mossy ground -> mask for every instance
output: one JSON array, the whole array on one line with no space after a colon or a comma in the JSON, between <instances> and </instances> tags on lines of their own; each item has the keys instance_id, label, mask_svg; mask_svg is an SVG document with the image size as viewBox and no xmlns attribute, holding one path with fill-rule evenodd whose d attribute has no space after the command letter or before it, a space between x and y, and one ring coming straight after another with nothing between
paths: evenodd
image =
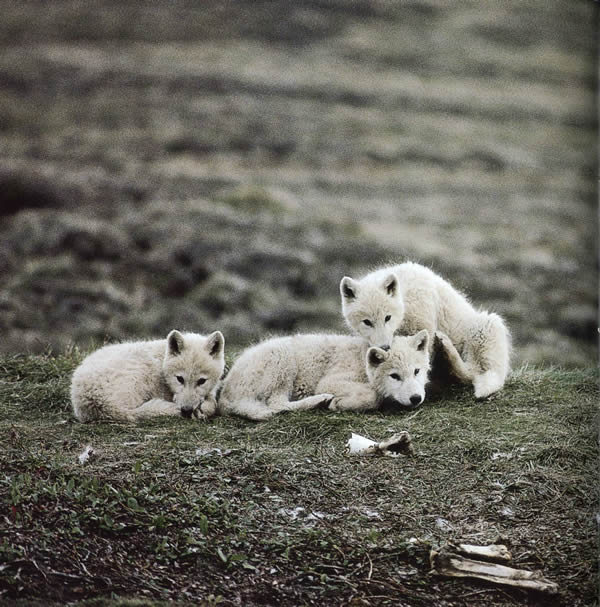
<instances>
[{"instance_id":1,"label":"mossy ground","mask_svg":"<svg viewBox=\"0 0 600 607\"><path fill-rule=\"evenodd\" d=\"M93 605L158 605L162 601L199 604L248 605L545 605L550 604L593 605L597 595L595 512L597 508L597 373L594 369L524 368L514 373L503 391L487 402L476 402L468 389L457 387L413 413L342 414L323 411L283 415L259 424L222 416L204 424L180 419L153 420L139 425L110 424L83 425L71 419L68 392L70 373L82 356L75 351L59 356L17 356L0 359L0 446L3 464L0 473L0 600L24 605L72 602ZM451 581L429 574L428 550L456 539L483 545L499 538L510 545L517 568L540 569L561 588L556 600L467 580ZM380 440L401 429L411 432L416 450L415 456L395 458L351 458L343 450L352 431ZM77 459L88 444L96 455L84 466ZM196 450L222 450L197 456Z\"/></svg>"}]
</instances>

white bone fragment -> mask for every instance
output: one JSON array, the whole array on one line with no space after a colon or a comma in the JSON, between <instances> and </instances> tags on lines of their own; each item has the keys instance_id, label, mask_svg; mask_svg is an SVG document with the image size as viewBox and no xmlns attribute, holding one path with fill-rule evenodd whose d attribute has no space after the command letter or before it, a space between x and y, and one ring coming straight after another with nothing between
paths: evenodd
<instances>
[{"instance_id":1,"label":"white bone fragment","mask_svg":"<svg viewBox=\"0 0 600 607\"><path fill-rule=\"evenodd\" d=\"M241 450L237 449L227 449L223 450L219 448L199 448L195 450L195 455L199 457L210 456L227 456L237 452Z\"/></svg>"},{"instance_id":2,"label":"white bone fragment","mask_svg":"<svg viewBox=\"0 0 600 607\"><path fill-rule=\"evenodd\" d=\"M469 557L480 558L486 560L508 562L512 560L512 556L506 545L500 544L493 544L485 546L472 545L468 544L459 544L457 548L460 553Z\"/></svg>"},{"instance_id":3,"label":"white bone fragment","mask_svg":"<svg viewBox=\"0 0 600 607\"><path fill-rule=\"evenodd\" d=\"M296 520L300 515L305 512L305 508L300 506L292 509L282 508L278 509L278 513L284 515L288 517L292 520Z\"/></svg>"},{"instance_id":4,"label":"white bone fragment","mask_svg":"<svg viewBox=\"0 0 600 607\"><path fill-rule=\"evenodd\" d=\"M553 594L558 593L558 585L544 578L540 571L531 571L509 567L503 565L469 559L443 550L439 552L431 550L430 557L430 563L435 574L451 577L471 577L502 585L515 587Z\"/></svg>"},{"instance_id":5,"label":"white bone fragment","mask_svg":"<svg viewBox=\"0 0 600 607\"><path fill-rule=\"evenodd\" d=\"M353 433L347 443L349 454L356 455L361 455L372 454L376 452L377 443L367 438L357 434Z\"/></svg>"},{"instance_id":6,"label":"white bone fragment","mask_svg":"<svg viewBox=\"0 0 600 607\"><path fill-rule=\"evenodd\" d=\"M408 432L403 431L394 435L388 439L379 443L378 448L385 456L397 457L402 454L414 453L414 449L412 445L412 440Z\"/></svg>"},{"instance_id":7,"label":"white bone fragment","mask_svg":"<svg viewBox=\"0 0 600 607\"><path fill-rule=\"evenodd\" d=\"M85 449L78 457L79 462L82 466L83 465L94 455L94 451L91 445L87 445Z\"/></svg>"},{"instance_id":8,"label":"white bone fragment","mask_svg":"<svg viewBox=\"0 0 600 607\"><path fill-rule=\"evenodd\" d=\"M413 453L413 449L410 436L407 432L400 432L386 440L378 443L360 435L353 433L351 437L347 442L348 453L352 455L369 455L378 454L393 457L397 457L403 453Z\"/></svg>"},{"instance_id":9,"label":"white bone fragment","mask_svg":"<svg viewBox=\"0 0 600 607\"><path fill-rule=\"evenodd\" d=\"M453 525L448 520L441 517L437 517L435 521L436 527L442 531L444 532L448 532L452 531L453 527Z\"/></svg>"},{"instance_id":10,"label":"white bone fragment","mask_svg":"<svg viewBox=\"0 0 600 607\"><path fill-rule=\"evenodd\" d=\"M222 450L219 448L207 448L205 449L199 448L195 450L195 455L200 457L203 456L208 456L215 455L219 456L222 455Z\"/></svg>"}]
</instances>

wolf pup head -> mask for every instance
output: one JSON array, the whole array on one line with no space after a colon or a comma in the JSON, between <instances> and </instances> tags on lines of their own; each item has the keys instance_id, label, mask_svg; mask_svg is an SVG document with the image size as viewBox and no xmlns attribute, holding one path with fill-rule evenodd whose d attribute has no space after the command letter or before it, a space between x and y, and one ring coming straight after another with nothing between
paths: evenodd
<instances>
[{"instance_id":1,"label":"wolf pup head","mask_svg":"<svg viewBox=\"0 0 600 607\"><path fill-rule=\"evenodd\" d=\"M343 316L351 331L365 339L370 345L385 348L391 345L394 334L401 326L404 314L404 305L396 274L391 272L386 275L378 273L359 281L345 276L340 283Z\"/></svg>"},{"instance_id":2,"label":"wolf pup head","mask_svg":"<svg viewBox=\"0 0 600 607\"><path fill-rule=\"evenodd\" d=\"M224 337L220 331L215 331L207 337L190 333L183 334L173 329L167 336L165 353L162 367L164 379L173 395L173 400L180 408L183 416L190 417L198 411L203 414L202 405L206 398L216 386L224 370Z\"/></svg>"},{"instance_id":3,"label":"wolf pup head","mask_svg":"<svg viewBox=\"0 0 600 607\"><path fill-rule=\"evenodd\" d=\"M427 330L423 330L412 336L394 336L390 349L386 350L376 347L372 347L368 349L366 358L368 378L375 389L381 401L392 401L407 409L417 408L425 399L425 386L427 382L430 365L428 349L429 335Z\"/></svg>"}]
</instances>

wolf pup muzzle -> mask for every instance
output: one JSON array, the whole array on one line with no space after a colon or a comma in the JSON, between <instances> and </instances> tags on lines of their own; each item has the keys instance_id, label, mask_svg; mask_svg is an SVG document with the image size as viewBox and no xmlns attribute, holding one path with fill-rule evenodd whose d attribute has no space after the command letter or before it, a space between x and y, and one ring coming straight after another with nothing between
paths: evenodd
<instances>
[{"instance_id":1,"label":"wolf pup muzzle","mask_svg":"<svg viewBox=\"0 0 600 607\"><path fill-rule=\"evenodd\" d=\"M392 397L388 396L381 401L381 409L392 411L408 411L413 410L419 407L422 403L424 399L421 398L420 395L414 395L410 397L411 404L404 404Z\"/></svg>"},{"instance_id":2,"label":"wolf pup muzzle","mask_svg":"<svg viewBox=\"0 0 600 607\"><path fill-rule=\"evenodd\" d=\"M196 404L198 405L185 404L180 407L180 412L183 418L191 418L196 412L200 410L202 403Z\"/></svg>"},{"instance_id":3,"label":"wolf pup muzzle","mask_svg":"<svg viewBox=\"0 0 600 607\"><path fill-rule=\"evenodd\" d=\"M191 418L195 409L191 406L184 406L186 407L181 407L180 411L181 415L185 418Z\"/></svg>"}]
</instances>

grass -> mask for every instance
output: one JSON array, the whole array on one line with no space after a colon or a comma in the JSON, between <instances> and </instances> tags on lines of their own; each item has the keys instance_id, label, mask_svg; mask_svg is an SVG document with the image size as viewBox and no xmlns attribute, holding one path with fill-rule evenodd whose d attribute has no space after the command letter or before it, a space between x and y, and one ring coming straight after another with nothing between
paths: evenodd
<instances>
[{"instance_id":1,"label":"grass","mask_svg":"<svg viewBox=\"0 0 600 607\"><path fill-rule=\"evenodd\" d=\"M476 403L467 389L455 388L415 413L366 415L318 412L283 415L260 425L236 418L218 418L206 424L179 420L153 420L139 425L110 424L82 425L71 419L68 394L70 373L82 357L78 351L59 356L16 356L0 359L0 445L3 463L0 478L0 600L24 605L72 602L88 605L160 605L162 601L206 605L300 605L323 604L384 605L547 605L548 598L465 580L451 581L429 573L428 550L458 539L481 545L501 538L511 546L516 567L539 569L560 586L560 600L575 606L593 605L597 595L594 512L597 508L597 455L594 437L598 398L597 373L594 369L523 368L513 374L504 391L488 402ZM404 428L412 434L417 453L412 458L350 458L344 452L344 443L354 431L378 440ZM77 457L89 443L96 455L82 466Z\"/></svg>"}]
</instances>

